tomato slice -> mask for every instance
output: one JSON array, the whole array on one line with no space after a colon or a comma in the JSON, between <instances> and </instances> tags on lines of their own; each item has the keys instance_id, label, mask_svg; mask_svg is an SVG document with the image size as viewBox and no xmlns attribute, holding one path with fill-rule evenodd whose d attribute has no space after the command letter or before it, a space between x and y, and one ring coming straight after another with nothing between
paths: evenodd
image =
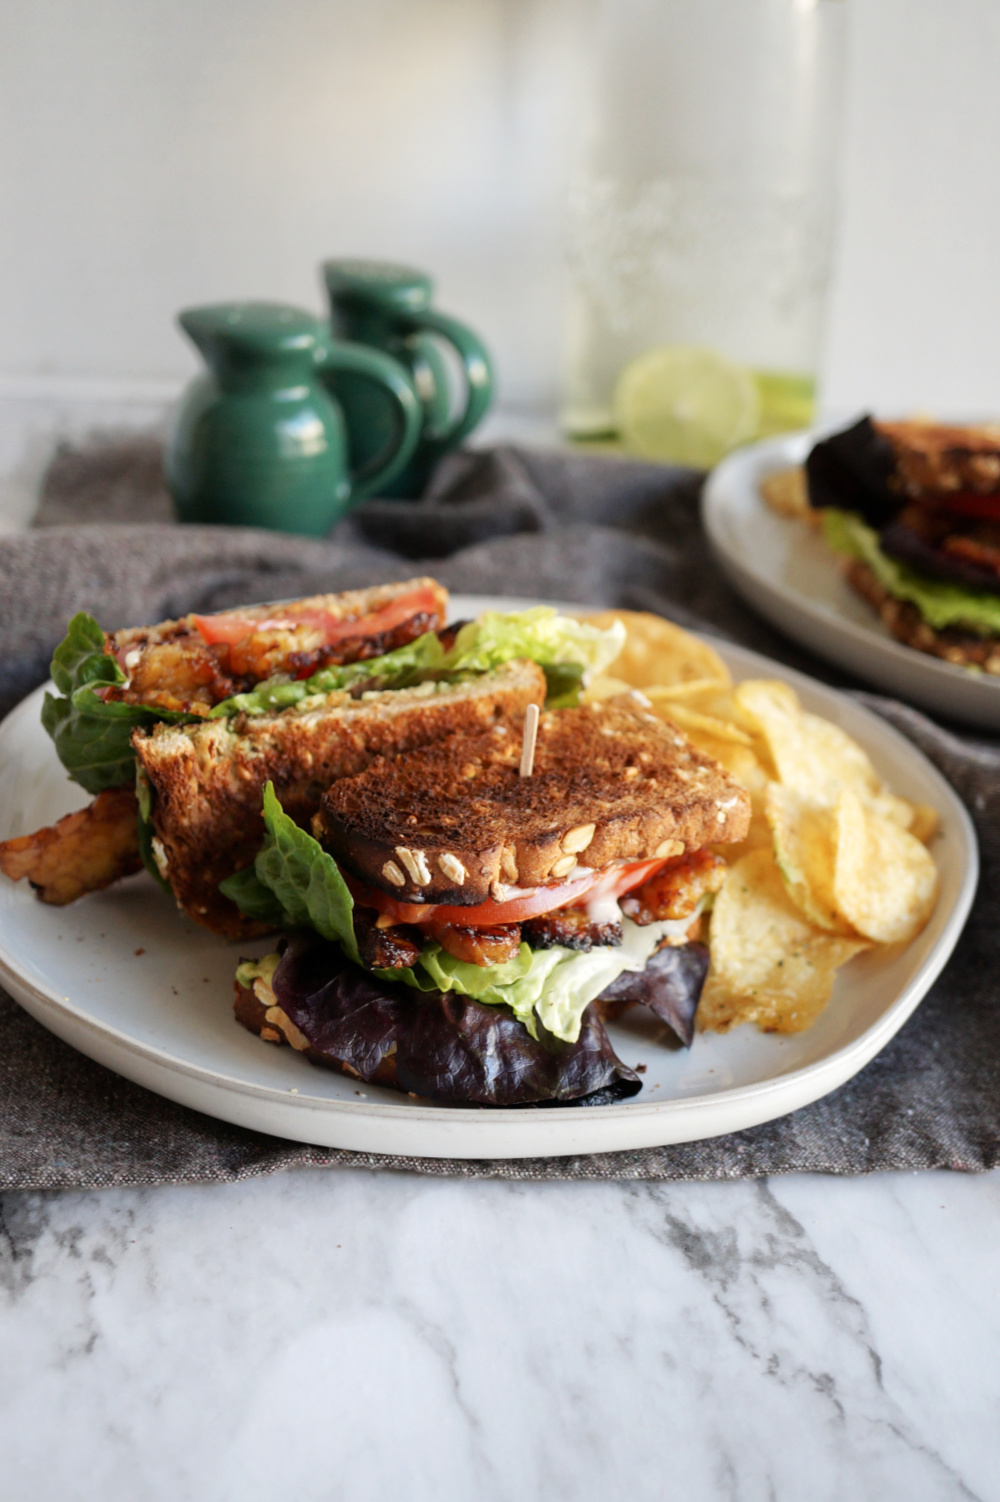
<instances>
[{"instance_id":1,"label":"tomato slice","mask_svg":"<svg viewBox=\"0 0 1000 1502\"><path fill-rule=\"evenodd\" d=\"M923 499L921 503L945 513L953 513L974 518L981 518L1000 522L1000 495L983 495L973 492L954 492L956 493Z\"/></svg>"},{"instance_id":2,"label":"tomato slice","mask_svg":"<svg viewBox=\"0 0 1000 1502\"><path fill-rule=\"evenodd\" d=\"M324 645L332 645L346 637L383 635L417 614L436 615L437 601L433 591L426 587L396 598L371 614L349 620L337 617L325 611L288 608L264 619L248 620L246 616L230 613L211 615L194 615L190 618L207 645L222 643L234 646L260 631L291 630L303 626L322 631Z\"/></svg>"},{"instance_id":3,"label":"tomato slice","mask_svg":"<svg viewBox=\"0 0 1000 1502\"><path fill-rule=\"evenodd\" d=\"M579 903L585 896L619 898L646 880L665 864L661 858L612 868L571 882L528 889L505 901L488 900L477 905L417 904L400 902L388 894L359 882L346 872L341 872L352 895L359 905L375 908L396 923L414 925L428 924L452 924L464 927L485 927L518 922Z\"/></svg>"}]
</instances>

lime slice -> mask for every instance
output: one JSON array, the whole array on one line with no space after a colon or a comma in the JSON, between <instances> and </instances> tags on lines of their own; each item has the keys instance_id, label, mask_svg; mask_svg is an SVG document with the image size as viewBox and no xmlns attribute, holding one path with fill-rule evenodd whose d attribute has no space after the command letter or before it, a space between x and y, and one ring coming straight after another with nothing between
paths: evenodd
<instances>
[{"instance_id":1,"label":"lime slice","mask_svg":"<svg viewBox=\"0 0 1000 1502\"><path fill-rule=\"evenodd\" d=\"M614 404L619 431L628 449L645 458L680 463L707 470L733 448L755 436L760 410L760 395L753 373L709 349L681 345L651 349L629 364L618 379Z\"/></svg>"},{"instance_id":2,"label":"lime slice","mask_svg":"<svg viewBox=\"0 0 1000 1502\"><path fill-rule=\"evenodd\" d=\"M760 410L758 436L766 437L809 427L814 422L816 383L813 376L780 372L758 370L753 372L760 398Z\"/></svg>"}]
</instances>

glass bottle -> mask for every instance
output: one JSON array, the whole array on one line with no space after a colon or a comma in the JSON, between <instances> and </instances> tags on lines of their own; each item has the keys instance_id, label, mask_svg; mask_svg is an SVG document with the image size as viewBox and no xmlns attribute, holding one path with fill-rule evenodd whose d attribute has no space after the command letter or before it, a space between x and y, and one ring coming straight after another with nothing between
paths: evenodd
<instances>
[{"instance_id":1,"label":"glass bottle","mask_svg":"<svg viewBox=\"0 0 1000 1502\"><path fill-rule=\"evenodd\" d=\"M562 420L567 433L580 440L615 439L646 456L707 465L746 439L807 425L812 418L832 249L844 47L846 0L601 0L584 159L572 193L570 250L571 306Z\"/></svg>"}]
</instances>

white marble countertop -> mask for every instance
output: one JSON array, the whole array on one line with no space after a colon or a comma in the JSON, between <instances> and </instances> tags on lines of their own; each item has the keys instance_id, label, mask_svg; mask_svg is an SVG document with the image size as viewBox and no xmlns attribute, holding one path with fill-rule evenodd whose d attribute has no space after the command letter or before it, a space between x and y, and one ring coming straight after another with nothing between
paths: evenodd
<instances>
[{"instance_id":1,"label":"white marble countertop","mask_svg":"<svg viewBox=\"0 0 1000 1502\"><path fill-rule=\"evenodd\" d=\"M231 1502L345 1502L572 1499L737 1499L741 1502L912 1502L1000 1498L1000 1175L896 1174L847 1181L813 1176L724 1184L533 1184L314 1170L235 1185L42 1196L10 1193L0 1201L0 1489L4 1502Z\"/></svg>"}]
</instances>

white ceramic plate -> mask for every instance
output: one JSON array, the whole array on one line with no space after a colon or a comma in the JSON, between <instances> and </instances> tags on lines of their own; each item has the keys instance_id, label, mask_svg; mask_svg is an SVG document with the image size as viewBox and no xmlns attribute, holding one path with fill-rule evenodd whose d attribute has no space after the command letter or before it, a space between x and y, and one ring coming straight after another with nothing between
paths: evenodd
<instances>
[{"instance_id":1,"label":"white ceramic plate","mask_svg":"<svg viewBox=\"0 0 1000 1502\"><path fill-rule=\"evenodd\" d=\"M640 1095L609 1108L481 1109L429 1105L313 1067L289 1049L263 1044L233 1021L231 1006L233 974L240 949L198 929L178 913L144 874L60 910L37 903L28 887L0 878L0 981L46 1028L110 1069L166 1097L224 1120L294 1140L378 1153L477 1158L572 1154L669 1144L733 1132L793 1111L843 1084L883 1048L917 1005L949 957L968 914L977 880L977 850L970 820L949 786L910 742L879 719L832 691L742 649L721 648L736 677L781 675L795 685L806 706L835 720L867 747L880 771L901 794L934 805L942 814L942 832L934 847L942 876L941 900L928 928L906 949L863 954L841 973L830 1007L806 1034L782 1038L744 1027L724 1036L699 1035L688 1052L666 1045L667 1030L635 1008L610 1033L623 1061L648 1066ZM50 823L87 799L68 781L39 722L40 689L0 724L0 837L10 837ZM453 614L466 617L497 601L455 597ZM265 953L267 940L241 948Z\"/></svg>"},{"instance_id":2,"label":"white ceramic plate","mask_svg":"<svg viewBox=\"0 0 1000 1502\"><path fill-rule=\"evenodd\" d=\"M782 631L820 655L893 695L940 715L987 729L1000 730L1000 679L957 667L894 641L872 608L844 581L834 554L814 531L797 521L776 515L760 497L759 482L771 471L804 461L818 434L803 433L757 443L726 458L712 474L704 489L703 514L708 536L724 571L746 600Z\"/></svg>"}]
</instances>

